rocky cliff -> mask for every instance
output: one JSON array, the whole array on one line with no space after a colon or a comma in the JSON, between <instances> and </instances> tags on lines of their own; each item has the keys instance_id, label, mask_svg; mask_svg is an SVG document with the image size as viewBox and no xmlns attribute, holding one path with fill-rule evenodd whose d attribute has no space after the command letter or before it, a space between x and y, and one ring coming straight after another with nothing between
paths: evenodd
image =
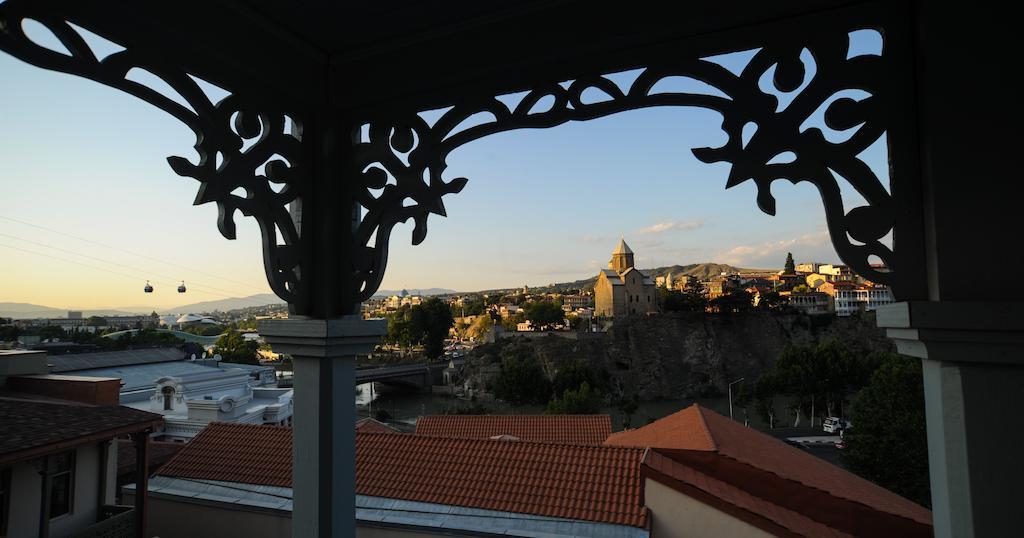
<instances>
[{"instance_id":1,"label":"rocky cliff","mask_svg":"<svg viewBox=\"0 0 1024 538\"><path fill-rule=\"evenodd\" d=\"M726 315L711 315L696 313L677 313L646 317L636 317L617 320L609 332L575 340L553 336L526 340L521 338L502 343L503 349L499 354L485 348L475 362L479 368L499 361L501 356L532 354L543 362L547 371L555 370L572 361L581 361L608 374L612 391L624 394L637 394L641 400L687 398L723 394L729 382L743 377L753 379L771 368L779 354L789 344L812 344L834 337L858 353L895 350L882 331L877 328L872 313L862 317L840 318L829 316L812 317L800 314L752 313Z\"/></svg>"}]
</instances>

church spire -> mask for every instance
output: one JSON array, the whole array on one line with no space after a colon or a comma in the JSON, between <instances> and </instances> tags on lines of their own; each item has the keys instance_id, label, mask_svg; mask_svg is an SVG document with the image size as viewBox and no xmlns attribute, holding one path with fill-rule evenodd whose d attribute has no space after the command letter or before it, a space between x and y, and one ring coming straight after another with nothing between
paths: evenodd
<instances>
[{"instance_id":1,"label":"church spire","mask_svg":"<svg viewBox=\"0 0 1024 538\"><path fill-rule=\"evenodd\" d=\"M625 272L625 270L634 266L634 253L625 242L623 237L620 237L620 241L616 248L612 253L612 257L609 263L609 268L614 270L619 273Z\"/></svg>"},{"instance_id":2,"label":"church spire","mask_svg":"<svg viewBox=\"0 0 1024 538\"><path fill-rule=\"evenodd\" d=\"M620 241L618 245L613 253L613 255L627 254L632 255L633 253L629 246L624 242L624 237L620 236Z\"/></svg>"}]
</instances>

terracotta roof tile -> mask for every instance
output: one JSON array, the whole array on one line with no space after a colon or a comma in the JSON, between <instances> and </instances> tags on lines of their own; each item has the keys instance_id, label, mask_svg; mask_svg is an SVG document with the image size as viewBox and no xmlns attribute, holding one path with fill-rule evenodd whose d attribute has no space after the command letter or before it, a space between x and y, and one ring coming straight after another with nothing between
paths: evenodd
<instances>
[{"instance_id":1,"label":"terracotta roof tile","mask_svg":"<svg viewBox=\"0 0 1024 538\"><path fill-rule=\"evenodd\" d=\"M573 445L356 432L357 494L634 526L646 527L646 511L641 502L640 465L644 450L632 448ZM211 423L159 471L162 475L291 487L291 429L286 427Z\"/></svg>"},{"instance_id":2,"label":"terracotta roof tile","mask_svg":"<svg viewBox=\"0 0 1024 538\"><path fill-rule=\"evenodd\" d=\"M858 510L854 505L866 506L875 512L864 512L864 517L892 521L886 516L895 516L931 528L931 512L907 499L816 457L698 405L694 405L642 428L614 434L605 442L609 445L655 448L716 479L721 479L779 506L789 506L797 493L806 495L808 506L835 505L837 501L850 501L842 505L847 513ZM775 479L781 479L773 488L761 487ZM813 517L806 508L797 512Z\"/></svg>"},{"instance_id":3,"label":"terracotta roof tile","mask_svg":"<svg viewBox=\"0 0 1024 538\"><path fill-rule=\"evenodd\" d=\"M148 465L151 472L158 469L175 455L185 444L177 442L149 441ZM118 475L128 475L135 472L136 461L134 445L132 441L120 438L117 442L117 459Z\"/></svg>"},{"instance_id":4,"label":"terracotta roof tile","mask_svg":"<svg viewBox=\"0 0 1024 538\"><path fill-rule=\"evenodd\" d=\"M401 433L400 431L386 424L371 418L364 418L356 421L355 428L357 432L366 433Z\"/></svg>"},{"instance_id":5,"label":"terracotta roof tile","mask_svg":"<svg viewBox=\"0 0 1024 538\"><path fill-rule=\"evenodd\" d=\"M603 443L611 434L611 417L605 413L598 415L445 415L423 416L418 419L416 427L417 434L459 438L484 439L506 436L510 436L522 441L593 445Z\"/></svg>"},{"instance_id":6,"label":"terracotta roof tile","mask_svg":"<svg viewBox=\"0 0 1024 538\"><path fill-rule=\"evenodd\" d=\"M47 451L61 450L78 444L86 439L105 437L109 439L119 435L158 426L163 423L163 416L122 406L97 406L53 400L41 401L28 398L2 397L0 401L0 463L7 463L35 456Z\"/></svg>"}]
</instances>

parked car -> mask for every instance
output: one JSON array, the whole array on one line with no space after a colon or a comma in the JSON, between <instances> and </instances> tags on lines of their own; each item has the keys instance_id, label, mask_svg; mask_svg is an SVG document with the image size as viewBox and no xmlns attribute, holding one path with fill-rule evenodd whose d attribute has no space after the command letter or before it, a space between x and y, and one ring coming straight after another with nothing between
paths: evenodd
<instances>
[{"instance_id":1,"label":"parked car","mask_svg":"<svg viewBox=\"0 0 1024 538\"><path fill-rule=\"evenodd\" d=\"M837 417L827 417L823 422L823 431L827 433L840 433L845 430L852 428L852 423L844 419Z\"/></svg>"}]
</instances>

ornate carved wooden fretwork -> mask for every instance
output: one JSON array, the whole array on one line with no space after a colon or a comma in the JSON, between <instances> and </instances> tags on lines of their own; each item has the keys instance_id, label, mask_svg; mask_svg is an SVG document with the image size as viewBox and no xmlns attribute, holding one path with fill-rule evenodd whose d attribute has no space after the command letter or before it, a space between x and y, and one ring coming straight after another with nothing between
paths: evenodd
<instances>
[{"instance_id":1,"label":"ornate carved wooden fretwork","mask_svg":"<svg viewBox=\"0 0 1024 538\"><path fill-rule=\"evenodd\" d=\"M290 209L298 209L309 188L310 152L302 137L303 118L294 110L282 110L281 103L247 99L242 93L230 93L216 103L205 93L195 78L179 67L159 61L160 55L151 51L127 48L100 59L77 29L61 18L31 11L34 3L10 0L0 5L0 49L36 66L85 77L136 96L172 115L196 133L197 165L182 157L169 157L168 162L177 174L198 180L201 184L195 204L215 202L219 208L218 227L225 238L235 239L235 211L253 217L261 228L265 270L270 286L277 295L290 303L302 300L299 244L301 240L299 224L293 220ZM41 46L25 35L23 23L27 20L36 21L50 31L71 54L67 54ZM178 94L176 99L128 77L132 70L144 70L165 83Z\"/></svg>"},{"instance_id":2,"label":"ornate carved wooden fretwork","mask_svg":"<svg viewBox=\"0 0 1024 538\"><path fill-rule=\"evenodd\" d=\"M847 60L849 35L840 34L761 47L739 75L710 60L680 58L646 67L626 89L604 74L533 88L514 107L494 96L475 100L463 96L432 125L419 115L368 123L369 138L356 145L356 167L361 179L360 203L367 213L357 233L357 244L365 245L359 268L366 284L362 297L367 299L378 286L385 267L390 230L399 221L414 218L413 242L418 244L425 236L428 213L444 214L441 196L461 190L468 180L460 177L449 182L441 180L449 153L466 143L495 133L524 128L548 128L570 121L588 120L635 109L663 106L701 107L721 112L728 141L722 147L693 149L695 156L705 163L726 162L732 165L725 188L754 180L758 189L757 203L764 212L775 215L776 204L770 188L775 181L810 182L818 188L824 205L828 229L838 254L855 272L878 283L890 284L898 269L892 251L881 241L894 226L893 201L884 184L858 156L884 134L885 122L879 106L882 56L860 55ZM656 83L671 77L686 77L709 85L721 93L651 93ZM823 118L828 128L840 131L858 128L846 141L830 143L819 128L800 129L809 116L827 103ZM845 179L867 200L867 205L845 212L839 182ZM779 110L779 98L759 88L759 80L774 69L773 83L781 93L800 92L784 109ZM491 121L460 129L460 124L481 112L493 116ZM871 96L858 100L847 97L828 100L843 90L863 90ZM816 72L811 77L799 56L805 48L813 57ZM878 271L868 260L876 255L891 271ZM584 92L601 91L603 100L586 101ZM756 124L756 132L744 143L744 126ZM779 162L788 152L794 156L787 162ZM537 106L546 97L553 105ZM402 207L408 197L417 203Z\"/></svg>"},{"instance_id":3,"label":"ornate carved wooden fretwork","mask_svg":"<svg viewBox=\"0 0 1024 538\"><path fill-rule=\"evenodd\" d=\"M461 191L467 179L443 180L448 154L467 143L495 133L526 128L549 128L570 121L583 121L646 107L700 107L720 112L727 141L722 147L693 149L694 156L706 163L725 162L731 166L725 188L753 180L758 189L757 202L762 211L774 215L776 203L771 188L775 181L809 182L819 189L829 231L838 255L859 274L879 283L893 284L902 268L883 240L896 223L894 196L859 156L885 133L892 108L886 95L884 54L848 57L850 28L806 35L767 33L763 44L738 74L713 61L666 49L645 62L633 82L621 85L604 73L535 85L516 103L491 95L458 95L434 123L415 112L370 117L353 131L354 146L337 148L345 157L341 178L363 212L352 237L332 244L354 246L342 255L351 274L337 276L353 288L346 296L366 300L378 289L386 267L390 234L397 223L413 219L413 244L424 241L429 214L445 215L443 196ZM61 17L32 12L32 2L9 0L0 5L0 49L40 67L86 77L137 96L173 115L197 133L198 164L177 156L168 160L175 172L202 182L196 203L216 202L220 208L219 229L226 238L235 237L234 211L255 218L262 230L265 268L272 290L301 314L311 292L303 278L302 264L312 258L303 242L300 205L313 191L313 153L319 142L302 131L311 114L334 115L331 110L313 112L282 99L252 98L244 88L227 88L228 96L215 103L185 69L161 62L159 52L128 48L99 60L76 29ZM23 33L23 20L32 18L50 30L71 53L65 55L39 45ZM653 92L656 83L671 77L686 77L706 84L716 90L707 93ZM126 76L135 68L146 70L170 86L181 98L180 102ZM809 116L823 108L827 128L854 133L843 141L831 142L819 128L804 126ZM847 181L868 203L846 211L839 182ZM786 107L760 84L767 73L778 92L796 95ZM493 116L491 120L463 128L463 122L481 112ZM867 92L865 98L834 97L847 89ZM808 73L800 55L805 51L813 58L814 74ZM869 263L874 255L889 268L881 272ZM749 124L757 126L753 135L745 134ZM597 91L601 99L587 97Z\"/></svg>"}]
</instances>

